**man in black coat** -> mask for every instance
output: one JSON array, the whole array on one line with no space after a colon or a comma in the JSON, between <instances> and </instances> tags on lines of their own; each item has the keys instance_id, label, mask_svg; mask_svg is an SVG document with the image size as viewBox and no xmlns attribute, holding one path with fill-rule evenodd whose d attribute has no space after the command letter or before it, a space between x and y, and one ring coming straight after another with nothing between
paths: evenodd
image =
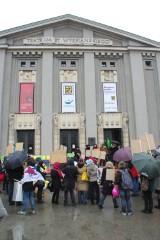
<instances>
[{"instance_id":1,"label":"man in black coat","mask_svg":"<svg viewBox=\"0 0 160 240\"><path fill-rule=\"evenodd\" d=\"M70 192L71 202L72 202L72 206L75 206L75 200L74 191L75 185L77 174L77 169L74 165L74 161L71 159L69 159L66 166L63 170L64 175L65 173L64 180L64 205L65 207L68 203L68 192Z\"/></svg>"}]
</instances>

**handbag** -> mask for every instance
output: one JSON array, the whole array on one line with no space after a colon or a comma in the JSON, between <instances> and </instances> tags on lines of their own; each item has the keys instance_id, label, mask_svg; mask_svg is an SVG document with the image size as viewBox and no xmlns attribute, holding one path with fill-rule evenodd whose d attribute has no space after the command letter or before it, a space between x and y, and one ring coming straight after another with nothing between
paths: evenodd
<instances>
[{"instance_id":1,"label":"handbag","mask_svg":"<svg viewBox=\"0 0 160 240\"><path fill-rule=\"evenodd\" d=\"M4 174L2 173L0 173L0 182L4 181Z\"/></svg>"},{"instance_id":2,"label":"handbag","mask_svg":"<svg viewBox=\"0 0 160 240\"><path fill-rule=\"evenodd\" d=\"M54 192L54 188L52 182L52 180L50 180L47 187L48 188L50 192Z\"/></svg>"},{"instance_id":3,"label":"handbag","mask_svg":"<svg viewBox=\"0 0 160 240\"><path fill-rule=\"evenodd\" d=\"M82 181L89 181L89 179L87 173L88 172L83 172L82 175Z\"/></svg>"},{"instance_id":4,"label":"handbag","mask_svg":"<svg viewBox=\"0 0 160 240\"><path fill-rule=\"evenodd\" d=\"M12 201L17 201L15 202L19 201L22 202L23 200L22 186L23 185L18 182L14 182L14 187L13 192Z\"/></svg>"}]
</instances>

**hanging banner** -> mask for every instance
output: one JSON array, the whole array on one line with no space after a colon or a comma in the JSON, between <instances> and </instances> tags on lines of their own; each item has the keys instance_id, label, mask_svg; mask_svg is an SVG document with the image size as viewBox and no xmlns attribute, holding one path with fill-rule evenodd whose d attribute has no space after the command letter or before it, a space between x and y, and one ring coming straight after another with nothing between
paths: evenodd
<instances>
[{"instance_id":1,"label":"hanging banner","mask_svg":"<svg viewBox=\"0 0 160 240\"><path fill-rule=\"evenodd\" d=\"M75 83L62 83L62 113L67 112L76 112L75 99Z\"/></svg>"},{"instance_id":2,"label":"hanging banner","mask_svg":"<svg viewBox=\"0 0 160 240\"><path fill-rule=\"evenodd\" d=\"M115 112L119 111L117 109L117 100L116 87L116 83L103 83L103 87L104 99L104 112Z\"/></svg>"},{"instance_id":3,"label":"hanging banner","mask_svg":"<svg viewBox=\"0 0 160 240\"><path fill-rule=\"evenodd\" d=\"M31 84L24 84L24 83L20 85L20 113L33 113L34 109L33 106L33 102L34 88L34 84L30 83Z\"/></svg>"}]
</instances>

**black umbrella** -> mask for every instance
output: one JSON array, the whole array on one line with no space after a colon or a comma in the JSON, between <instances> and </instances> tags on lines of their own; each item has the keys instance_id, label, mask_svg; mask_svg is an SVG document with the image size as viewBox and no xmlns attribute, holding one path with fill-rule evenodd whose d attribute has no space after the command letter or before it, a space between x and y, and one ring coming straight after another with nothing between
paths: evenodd
<instances>
[{"instance_id":1,"label":"black umbrella","mask_svg":"<svg viewBox=\"0 0 160 240\"><path fill-rule=\"evenodd\" d=\"M7 169L14 169L23 165L28 159L28 157L26 153L24 152L18 151L16 151L12 153L8 156L6 158L4 162L4 167Z\"/></svg>"},{"instance_id":2,"label":"black umbrella","mask_svg":"<svg viewBox=\"0 0 160 240\"><path fill-rule=\"evenodd\" d=\"M120 145L120 143L119 142L115 140L111 140L112 145L113 144Z\"/></svg>"}]
</instances>

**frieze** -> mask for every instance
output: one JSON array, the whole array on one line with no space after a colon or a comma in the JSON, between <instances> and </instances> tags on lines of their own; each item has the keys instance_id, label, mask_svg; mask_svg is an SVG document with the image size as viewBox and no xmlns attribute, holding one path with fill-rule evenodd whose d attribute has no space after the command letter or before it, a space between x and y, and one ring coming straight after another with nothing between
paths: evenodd
<instances>
[{"instance_id":1,"label":"frieze","mask_svg":"<svg viewBox=\"0 0 160 240\"><path fill-rule=\"evenodd\" d=\"M23 43L27 45L31 45L48 44L54 44L71 45L105 45L113 45L113 42L111 40L107 39L89 38L65 38L47 37L36 37L34 38L29 38L23 39Z\"/></svg>"}]
</instances>

